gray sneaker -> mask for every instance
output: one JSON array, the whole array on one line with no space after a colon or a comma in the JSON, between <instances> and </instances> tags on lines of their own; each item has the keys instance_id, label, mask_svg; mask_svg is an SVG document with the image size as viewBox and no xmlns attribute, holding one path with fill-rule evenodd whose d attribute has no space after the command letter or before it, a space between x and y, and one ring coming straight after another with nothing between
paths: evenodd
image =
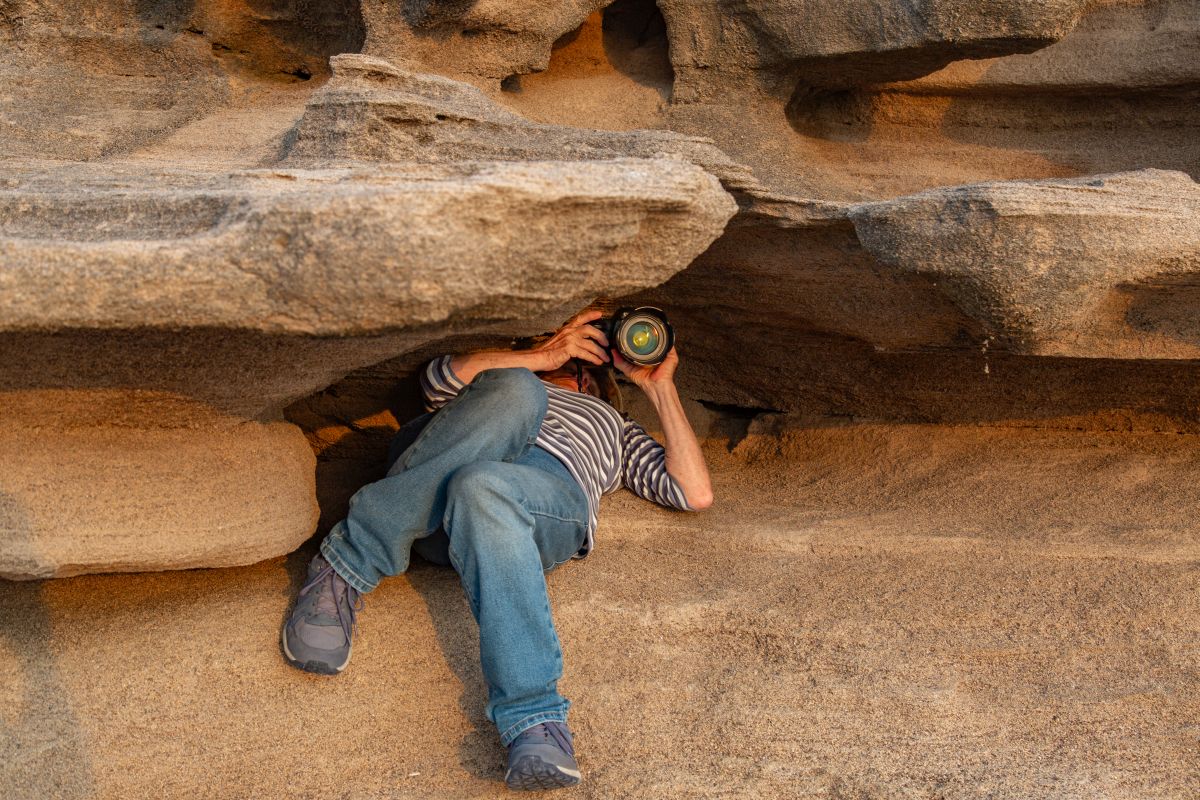
<instances>
[{"instance_id":1,"label":"gray sneaker","mask_svg":"<svg viewBox=\"0 0 1200 800\"><path fill-rule=\"evenodd\" d=\"M295 606L282 632L282 648L288 662L295 667L314 673L329 675L337 674L347 666L350 658L356 613L362 606L361 594L342 579L319 553L313 559L308 568L308 580L299 592Z\"/></svg>"},{"instance_id":2,"label":"gray sneaker","mask_svg":"<svg viewBox=\"0 0 1200 800\"><path fill-rule=\"evenodd\" d=\"M509 745L508 768L505 780L509 788L519 790L545 790L573 786L581 782L581 774L574 756L572 736L565 723L551 721L534 726L524 731Z\"/></svg>"}]
</instances>

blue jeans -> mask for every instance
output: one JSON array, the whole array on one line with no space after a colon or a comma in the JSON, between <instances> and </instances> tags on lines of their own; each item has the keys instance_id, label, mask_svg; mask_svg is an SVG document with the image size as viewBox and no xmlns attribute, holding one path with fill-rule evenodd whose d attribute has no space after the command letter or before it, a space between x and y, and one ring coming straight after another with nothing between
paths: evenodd
<instances>
[{"instance_id":1,"label":"blue jeans","mask_svg":"<svg viewBox=\"0 0 1200 800\"><path fill-rule=\"evenodd\" d=\"M497 726L505 746L526 728L547 720L565 721L569 702L556 691L562 671L562 654L551 616L544 573L573 557L584 543L589 515L586 494L558 459L534 444L546 411L547 393L541 381L527 369L485 370L430 419L381 480L361 488L351 500L348 518L336 524L321 545L321 552L343 578L362 593L375 589L382 577L405 572L414 543L424 539L434 550L443 530L448 537L448 558L459 574L472 612L479 624L481 665L490 695L486 714Z\"/></svg>"}]
</instances>

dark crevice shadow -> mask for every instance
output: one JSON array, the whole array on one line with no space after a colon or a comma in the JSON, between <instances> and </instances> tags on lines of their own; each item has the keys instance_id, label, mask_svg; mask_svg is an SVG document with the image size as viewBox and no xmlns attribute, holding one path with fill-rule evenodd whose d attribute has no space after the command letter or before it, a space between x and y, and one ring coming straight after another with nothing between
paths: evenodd
<instances>
[{"instance_id":1,"label":"dark crevice shadow","mask_svg":"<svg viewBox=\"0 0 1200 800\"><path fill-rule=\"evenodd\" d=\"M439 30L461 24L461 18L476 5L477 0L408 0L397 4L400 8L400 13L405 22L417 32L433 29Z\"/></svg>"},{"instance_id":2,"label":"dark crevice shadow","mask_svg":"<svg viewBox=\"0 0 1200 800\"><path fill-rule=\"evenodd\" d=\"M1123 321L1132 330L1193 347L1200 345L1200 322L1194 310L1200 305L1200 283L1194 276L1174 275L1168 273L1136 283L1117 285L1113 291L1120 299L1125 309Z\"/></svg>"},{"instance_id":3,"label":"dark crevice shadow","mask_svg":"<svg viewBox=\"0 0 1200 800\"><path fill-rule=\"evenodd\" d=\"M71 695L61 675L53 645L51 618L43 599L43 582L14 582L0 579L0 677L7 685L0 686L0 697L6 700L0 712L0 784L18 797L71 799L95 796L96 787L83 729L72 705ZM31 532L27 516L13 496L0 492L0 534L7 539L29 538ZM18 674L9 676L10 664Z\"/></svg>"},{"instance_id":4,"label":"dark crevice shadow","mask_svg":"<svg viewBox=\"0 0 1200 800\"><path fill-rule=\"evenodd\" d=\"M328 73L328 60L333 54L361 52L366 40L366 27L360 0L228 0L222 3L198 3L194 0L134 0L134 14L144 26L148 43L166 37L189 36L202 37L210 43L213 58L229 60L228 66L245 69L261 78L288 78L302 81Z\"/></svg>"},{"instance_id":5,"label":"dark crevice shadow","mask_svg":"<svg viewBox=\"0 0 1200 800\"><path fill-rule=\"evenodd\" d=\"M669 41L665 19L653 0L617 0L602 11L602 39L605 56L615 70L642 85L658 90L666 102L671 98L675 76L669 53Z\"/></svg>"}]
</instances>

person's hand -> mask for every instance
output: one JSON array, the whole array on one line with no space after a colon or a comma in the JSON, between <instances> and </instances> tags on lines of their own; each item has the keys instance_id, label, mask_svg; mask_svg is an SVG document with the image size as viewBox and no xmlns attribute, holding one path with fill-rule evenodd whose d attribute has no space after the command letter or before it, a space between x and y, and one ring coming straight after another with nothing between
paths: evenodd
<instances>
[{"instance_id":1,"label":"person's hand","mask_svg":"<svg viewBox=\"0 0 1200 800\"><path fill-rule=\"evenodd\" d=\"M665 358L660 364L653 366L642 366L633 364L622 357L617 351L613 351L613 364L643 391L649 392L659 386L672 385L674 376L679 360L676 348L672 347Z\"/></svg>"},{"instance_id":2,"label":"person's hand","mask_svg":"<svg viewBox=\"0 0 1200 800\"><path fill-rule=\"evenodd\" d=\"M537 354L539 363L535 371L539 372L555 370L564 365L574 357L592 364L601 365L608 362L608 355L605 349L608 344L607 338L602 331L588 323L604 317L604 313L596 309L582 312L574 317L561 328L549 339L532 349Z\"/></svg>"}]
</instances>

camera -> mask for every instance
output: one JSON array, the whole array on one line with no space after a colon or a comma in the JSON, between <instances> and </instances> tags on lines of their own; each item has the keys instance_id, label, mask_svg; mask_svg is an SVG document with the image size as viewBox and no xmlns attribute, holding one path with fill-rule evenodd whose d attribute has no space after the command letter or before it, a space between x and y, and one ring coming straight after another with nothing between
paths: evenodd
<instances>
[{"instance_id":1,"label":"camera","mask_svg":"<svg viewBox=\"0 0 1200 800\"><path fill-rule=\"evenodd\" d=\"M610 316L591 323L605 333L609 343L608 349L610 356L614 350L632 364L643 366L653 366L662 362L674 345L674 332L663 310L652 306L621 307Z\"/></svg>"}]
</instances>

